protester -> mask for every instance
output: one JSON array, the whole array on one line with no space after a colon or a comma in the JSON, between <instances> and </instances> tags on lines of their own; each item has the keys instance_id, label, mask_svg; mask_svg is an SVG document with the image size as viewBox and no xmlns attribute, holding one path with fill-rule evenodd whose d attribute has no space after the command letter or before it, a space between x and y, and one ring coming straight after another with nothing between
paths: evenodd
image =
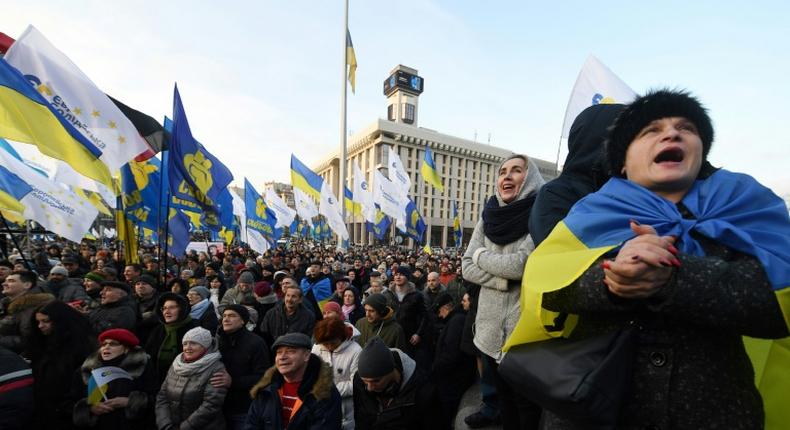
<instances>
[{"instance_id":1,"label":"protester","mask_svg":"<svg viewBox=\"0 0 790 430\"><path fill-rule=\"evenodd\" d=\"M332 295L332 280L326 275L320 272L320 264L317 260L311 263L306 272L306 276L302 279L300 285L304 299L305 307L313 313L316 321L322 318L320 307L318 303L328 298ZM347 276L343 274L339 277Z\"/></svg>"},{"instance_id":2,"label":"protester","mask_svg":"<svg viewBox=\"0 0 790 430\"><path fill-rule=\"evenodd\" d=\"M214 387L209 381L212 376L219 372L225 372L225 367L221 360L221 355L218 351L216 341L208 331L200 326L187 331L182 340L182 352L176 356L156 397L156 424L159 429L201 429L224 430L226 425L222 409L227 390L223 388Z\"/></svg>"},{"instance_id":3,"label":"protester","mask_svg":"<svg viewBox=\"0 0 790 430\"><path fill-rule=\"evenodd\" d=\"M297 430L315 429L338 430L342 428L342 407L340 394L334 384L332 372L329 366L318 357L311 353L312 343L309 337L302 333L289 333L278 338L274 343L275 363L252 389L250 393L253 398L246 420L245 430L250 430L266 428Z\"/></svg>"},{"instance_id":4,"label":"protester","mask_svg":"<svg viewBox=\"0 0 790 430\"><path fill-rule=\"evenodd\" d=\"M360 345L367 344L372 338L377 337L382 339L387 347L401 349L405 347L407 340L402 328L395 319L393 309L387 305L387 298L382 294L371 294L365 301L364 305L365 313L365 318L357 320L355 327L359 330L360 334L357 340Z\"/></svg>"},{"instance_id":5,"label":"protester","mask_svg":"<svg viewBox=\"0 0 790 430\"><path fill-rule=\"evenodd\" d=\"M220 301L220 308L232 304L240 304L245 297L253 297L253 289L255 281L253 273L249 271L243 271L238 279L236 286L227 290Z\"/></svg>"},{"instance_id":6,"label":"protester","mask_svg":"<svg viewBox=\"0 0 790 430\"><path fill-rule=\"evenodd\" d=\"M77 283L71 281L68 277L69 274L66 268L60 265L56 265L50 271L48 281L42 285L42 290L52 294L59 300L68 303L76 302L84 300L87 296L84 289Z\"/></svg>"},{"instance_id":7,"label":"protester","mask_svg":"<svg viewBox=\"0 0 790 430\"><path fill-rule=\"evenodd\" d=\"M358 291L355 287L347 287L343 294L343 302L341 307L343 319L353 325L360 319L365 317L364 309L361 304Z\"/></svg>"},{"instance_id":8,"label":"protester","mask_svg":"<svg viewBox=\"0 0 790 430\"><path fill-rule=\"evenodd\" d=\"M145 344L150 333L158 323L157 311L156 307L159 296L156 279L148 275L141 275L136 280L134 286L134 297L137 307L137 314L139 317L136 328L136 332L142 345Z\"/></svg>"},{"instance_id":9,"label":"protester","mask_svg":"<svg viewBox=\"0 0 790 430\"><path fill-rule=\"evenodd\" d=\"M211 377L211 383L215 386L222 386L228 389L223 408L223 412L230 430L243 428L246 417L251 401L249 393L251 388L258 382L265 372L272 364L267 344L258 336L248 331L245 326L249 320L249 313L243 305L232 304L226 307L223 311L222 323L218 330L218 341L219 349L226 371Z\"/></svg>"},{"instance_id":10,"label":"protester","mask_svg":"<svg viewBox=\"0 0 790 430\"><path fill-rule=\"evenodd\" d=\"M543 295L543 306L549 310L580 315L570 339L583 339L627 326L631 320L640 328L629 394L616 424L620 428L763 428L764 420L763 404L755 386L753 370L741 339L745 335L763 338L788 337L788 329L771 282L778 261L765 257L770 254L787 258L790 223L782 201L750 177L712 168L706 159L715 135L709 116L698 100L683 91L658 90L637 98L615 119L605 148L609 173L614 177L597 192L588 196L570 211L565 221L586 229L592 236L605 234L616 250L587 267L575 267L569 259L566 269L583 274L568 286ZM585 425L547 411L543 427L555 429L582 429ZM544 245L553 240L550 234Z\"/></svg>"},{"instance_id":11,"label":"protester","mask_svg":"<svg viewBox=\"0 0 790 430\"><path fill-rule=\"evenodd\" d=\"M0 346L7 348L17 353L22 353L24 347L22 339L32 333L34 324L32 316L36 308L55 299L51 294L43 293L37 286L37 277L33 272L23 271L15 271L8 275L2 285L2 292L4 297L0 300Z\"/></svg>"},{"instance_id":12,"label":"protester","mask_svg":"<svg viewBox=\"0 0 790 430\"><path fill-rule=\"evenodd\" d=\"M435 272L431 272L427 275L425 287L422 293L424 297L427 310L435 311L434 304L439 296L446 291L446 287L440 281L439 273Z\"/></svg>"},{"instance_id":13,"label":"protester","mask_svg":"<svg viewBox=\"0 0 790 430\"><path fill-rule=\"evenodd\" d=\"M17 354L6 348L0 346L0 412L0 428L10 430L21 430L29 428L33 417L34 403L32 370L26 361Z\"/></svg>"},{"instance_id":14,"label":"protester","mask_svg":"<svg viewBox=\"0 0 790 430\"><path fill-rule=\"evenodd\" d=\"M153 425L153 407L156 394L159 388L154 368L148 356L140 346L138 338L130 331L123 329L110 329L98 335L99 349L88 357L82 364L79 374L81 385L76 383L79 394L86 395L94 370L110 367L117 367L126 372L123 377L110 381L99 402L94 403L87 397L82 398L74 405L73 422L78 427L106 430L119 430L149 428Z\"/></svg>"},{"instance_id":15,"label":"protester","mask_svg":"<svg viewBox=\"0 0 790 430\"><path fill-rule=\"evenodd\" d=\"M342 399L342 409L343 413L342 428L346 430L354 430L353 397L353 377L357 370L357 360L362 347L352 339L352 334L342 320L335 318L325 318L316 324L314 334L315 344L312 349L312 353L318 356L331 367L334 383Z\"/></svg>"},{"instance_id":16,"label":"protester","mask_svg":"<svg viewBox=\"0 0 790 430\"><path fill-rule=\"evenodd\" d=\"M527 257L534 247L528 233L528 222L532 204L539 189L544 182L535 163L522 155L514 155L507 158L497 169L496 192L487 202L481 218L476 225L463 259L463 271L465 279L480 285L474 340L475 345L484 355L492 369L496 369L502 357L502 350L505 341L513 331L520 315L520 304L521 278ZM498 375L495 380L501 407L502 424L504 429L536 429L540 419L540 408L516 392Z\"/></svg>"},{"instance_id":17,"label":"protester","mask_svg":"<svg viewBox=\"0 0 790 430\"><path fill-rule=\"evenodd\" d=\"M163 381L175 357L182 352L182 339L186 332L198 325L189 315L190 307L186 298L180 295L171 292L167 292L160 295L156 308L157 317L160 323L152 330L144 348L154 362L159 382Z\"/></svg>"},{"instance_id":18,"label":"protester","mask_svg":"<svg viewBox=\"0 0 790 430\"><path fill-rule=\"evenodd\" d=\"M432 355L431 347L432 343L430 321L428 317L424 296L410 280L411 271L405 266L400 266L394 275L395 286L383 294L388 297L388 301L395 312L395 319L402 328L407 340L404 351L418 363L423 369L429 369Z\"/></svg>"},{"instance_id":19,"label":"protester","mask_svg":"<svg viewBox=\"0 0 790 430\"><path fill-rule=\"evenodd\" d=\"M27 352L33 372L36 410L33 429L73 429L72 412L75 400L71 395L75 382L75 373L83 362L95 349L95 337L87 320L77 311L65 303L56 300L48 303L37 309L31 319L36 325L26 340Z\"/></svg>"},{"instance_id":20,"label":"protester","mask_svg":"<svg viewBox=\"0 0 790 430\"><path fill-rule=\"evenodd\" d=\"M388 348L380 338L372 338L358 356L358 369L354 377L353 389L355 428L359 430L388 429L422 429L426 430L449 429L450 425L441 413L438 393L435 387L411 358L400 350Z\"/></svg>"},{"instance_id":21,"label":"protester","mask_svg":"<svg viewBox=\"0 0 790 430\"><path fill-rule=\"evenodd\" d=\"M303 304L302 290L297 285L291 285L287 287L283 301L268 312L265 317L261 326L261 330L267 343L272 342L279 337L288 333L302 333L306 335L311 335L315 325L315 319L312 312L307 309Z\"/></svg>"},{"instance_id":22,"label":"protester","mask_svg":"<svg viewBox=\"0 0 790 430\"><path fill-rule=\"evenodd\" d=\"M131 287L126 283L114 281L103 281L102 285L100 306L92 311L88 316L95 333L100 333L111 328L123 328L129 330L134 330L137 323L137 314L136 305L132 300L131 296L132 292Z\"/></svg>"},{"instance_id":23,"label":"protester","mask_svg":"<svg viewBox=\"0 0 790 430\"><path fill-rule=\"evenodd\" d=\"M186 296L190 303L191 308L190 313L191 318L198 323L198 325L206 329L212 334L216 333L219 323L213 305L210 300L210 292L205 286L195 286L190 289Z\"/></svg>"}]
</instances>

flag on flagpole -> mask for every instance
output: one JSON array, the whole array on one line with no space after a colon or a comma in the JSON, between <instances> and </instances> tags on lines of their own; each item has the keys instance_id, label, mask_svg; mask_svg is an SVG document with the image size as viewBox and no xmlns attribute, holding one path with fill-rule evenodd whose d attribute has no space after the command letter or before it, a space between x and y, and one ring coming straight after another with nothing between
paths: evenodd
<instances>
[{"instance_id":1,"label":"flag on flagpole","mask_svg":"<svg viewBox=\"0 0 790 430\"><path fill-rule=\"evenodd\" d=\"M112 179L108 168L99 158L101 151L69 122L65 120L53 106L30 83L22 74L3 59L0 59L0 136L12 140L36 145L41 153L64 161L83 175L112 187Z\"/></svg>"},{"instance_id":2,"label":"flag on flagpole","mask_svg":"<svg viewBox=\"0 0 790 430\"><path fill-rule=\"evenodd\" d=\"M423 179L441 192L443 192L444 188L433 158L432 151L426 146L424 157L421 168Z\"/></svg>"},{"instance_id":3,"label":"flag on flagpole","mask_svg":"<svg viewBox=\"0 0 790 430\"><path fill-rule=\"evenodd\" d=\"M346 64L348 67L348 80L351 85L352 93L355 93L355 75L357 67L357 62L355 52L351 37L350 32L347 28L346 37Z\"/></svg>"},{"instance_id":4,"label":"flag on flagpole","mask_svg":"<svg viewBox=\"0 0 790 430\"><path fill-rule=\"evenodd\" d=\"M110 382L119 379L124 379L133 380L132 376L122 368L113 366L106 366L92 370L88 385L87 403L90 405L96 405L100 403L102 399L106 400L106 394Z\"/></svg>"},{"instance_id":5,"label":"flag on flagpole","mask_svg":"<svg viewBox=\"0 0 790 430\"><path fill-rule=\"evenodd\" d=\"M90 228L98 213L97 209L65 187L53 182L36 171L4 150L0 150L0 165L28 185L31 189L28 193L21 195L18 200L24 207L22 214L24 218L34 220L48 230L78 243Z\"/></svg>"},{"instance_id":6,"label":"flag on flagpole","mask_svg":"<svg viewBox=\"0 0 790 430\"><path fill-rule=\"evenodd\" d=\"M405 210L405 229L401 230L418 243L422 242L426 228L426 225L415 204L413 201L409 200Z\"/></svg>"},{"instance_id":7,"label":"flag on flagpole","mask_svg":"<svg viewBox=\"0 0 790 430\"><path fill-rule=\"evenodd\" d=\"M462 243L462 237L463 231L461 226L461 222L457 206L457 202L453 201L453 233L456 247L461 247Z\"/></svg>"},{"instance_id":8,"label":"flag on flagpole","mask_svg":"<svg viewBox=\"0 0 790 430\"><path fill-rule=\"evenodd\" d=\"M33 191L33 188L13 173L4 167L0 165L0 208L20 213L24 212L25 206L20 201L24 196Z\"/></svg>"},{"instance_id":9,"label":"flag on flagpole","mask_svg":"<svg viewBox=\"0 0 790 430\"><path fill-rule=\"evenodd\" d=\"M328 183L324 182L321 189L321 198L319 204L319 213L324 216L329 227L339 236L340 240L347 240L349 236L345 223L342 217L342 213L340 205L332 192Z\"/></svg>"},{"instance_id":10,"label":"flag on flagpole","mask_svg":"<svg viewBox=\"0 0 790 430\"><path fill-rule=\"evenodd\" d=\"M293 188L296 209L297 213L304 221L308 223L310 227L313 227L313 218L319 215L318 209L313 200L304 192L298 188Z\"/></svg>"},{"instance_id":11,"label":"flag on flagpole","mask_svg":"<svg viewBox=\"0 0 790 430\"><path fill-rule=\"evenodd\" d=\"M578 76L570 96L563 124L561 138L567 138L572 124L577 115L589 106L607 103L628 103L636 97L636 93L607 67L591 54L585 62Z\"/></svg>"},{"instance_id":12,"label":"flag on flagpole","mask_svg":"<svg viewBox=\"0 0 790 430\"><path fill-rule=\"evenodd\" d=\"M399 193L406 198L411 187L411 180L403 165L403 164L395 150L391 146L387 146L388 152L388 176L390 181L397 186Z\"/></svg>"},{"instance_id":13,"label":"flag on flagpole","mask_svg":"<svg viewBox=\"0 0 790 430\"><path fill-rule=\"evenodd\" d=\"M106 164L111 173L115 173L121 166L138 155L149 150L149 146L129 120L117 107L65 54L60 51L31 24L13 44L4 57L7 62L21 72L54 107L61 117L73 125L83 136L91 141L101 152L99 159Z\"/></svg>"},{"instance_id":14,"label":"flag on flagpole","mask_svg":"<svg viewBox=\"0 0 790 430\"><path fill-rule=\"evenodd\" d=\"M271 244L278 239L282 233L282 229L276 227L278 223L276 215L274 211L268 207L263 197L257 191L249 181L245 177L245 195L246 219L246 227L250 236L254 232L258 233ZM249 239L258 238L254 236Z\"/></svg>"},{"instance_id":15,"label":"flag on flagpole","mask_svg":"<svg viewBox=\"0 0 790 430\"><path fill-rule=\"evenodd\" d=\"M369 182L368 182L356 161L353 162L354 176L354 186L353 195L360 206L361 213L367 222L371 223L375 223L376 219L376 210Z\"/></svg>"},{"instance_id":16,"label":"flag on flagpole","mask_svg":"<svg viewBox=\"0 0 790 430\"><path fill-rule=\"evenodd\" d=\"M161 124L152 117L130 107L118 100L108 95L110 99L116 106L130 121L150 147L151 151L150 156L146 155L148 153L143 153L136 158L137 161L142 161L149 158L155 154L167 149L168 143L170 139L170 133L165 130Z\"/></svg>"},{"instance_id":17,"label":"flag on flagpole","mask_svg":"<svg viewBox=\"0 0 790 430\"><path fill-rule=\"evenodd\" d=\"M264 199L269 208L276 214L277 220L276 227L280 227L289 226L293 223L297 213L295 210L291 209L273 189L267 188L265 192L265 197Z\"/></svg>"},{"instance_id":18,"label":"flag on flagpole","mask_svg":"<svg viewBox=\"0 0 790 430\"><path fill-rule=\"evenodd\" d=\"M378 208L376 208L376 214L375 218L373 222L366 222L366 226L368 231L372 232L377 239L383 240L387 230L391 222L389 217L388 217Z\"/></svg>"},{"instance_id":19,"label":"flag on flagpole","mask_svg":"<svg viewBox=\"0 0 790 430\"><path fill-rule=\"evenodd\" d=\"M382 212L405 226L405 208L408 201L403 199L397 186L389 180L379 171L375 169L374 174L374 189L373 198L375 203L378 204Z\"/></svg>"},{"instance_id":20,"label":"flag on flagpole","mask_svg":"<svg viewBox=\"0 0 790 430\"><path fill-rule=\"evenodd\" d=\"M306 193L315 199L320 200L323 179L309 168L292 154L291 159L291 177L292 187L295 189L299 189Z\"/></svg>"}]
</instances>

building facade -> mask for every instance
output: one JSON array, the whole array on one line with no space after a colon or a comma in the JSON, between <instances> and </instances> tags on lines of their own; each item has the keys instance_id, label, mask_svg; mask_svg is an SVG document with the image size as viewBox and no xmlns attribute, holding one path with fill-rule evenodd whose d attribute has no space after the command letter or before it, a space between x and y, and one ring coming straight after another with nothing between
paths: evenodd
<instances>
[{"instance_id":1,"label":"building facade","mask_svg":"<svg viewBox=\"0 0 790 430\"><path fill-rule=\"evenodd\" d=\"M353 163L357 164L372 186L374 168L388 176L387 146L391 146L400 158L412 182L409 196L416 204L427 226L423 245L447 247L455 246L453 234L453 202L456 202L463 231L463 244L467 243L483 209L486 199L494 194L498 165L514 152L509 150L448 135L418 126L418 97L424 87L424 81L414 69L398 65L384 83L384 92L388 99L387 119L378 119L363 130L350 137L347 147L346 186L353 190ZM338 149L311 168L330 183L336 196L342 196L340 184L340 150ZM365 219L347 214L350 242L364 245L376 243L375 237L366 230ZM430 148L444 188L442 193L423 180L420 171L426 148ZM532 158L547 181L555 176L555 164L548 161ZM397 243L405 239L391 226L384 242Z\"/></svg>"}]
</instances>

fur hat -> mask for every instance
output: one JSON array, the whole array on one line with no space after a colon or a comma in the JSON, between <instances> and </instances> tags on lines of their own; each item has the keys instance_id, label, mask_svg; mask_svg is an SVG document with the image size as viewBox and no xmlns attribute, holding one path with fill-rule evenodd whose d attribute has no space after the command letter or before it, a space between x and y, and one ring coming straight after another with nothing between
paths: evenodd
<instances>
[{"instance_id":1,"label":"fur hat","mask_svg":"<svg viewBox=\"0 0 790 430\"><path fill-rule=\"evenodd\" d=\"M395 365L391 350L385 345L381 338L375 336L367 344L359 354L358 363L358 373L361 378L377 378L382 377L390 373L395 369Z\"/></svg>"},{"instance_id":2,"label":"fur hat","mask_svg":"<svg viewBox=\"0 0 790 430\"><path fill-rule=\"evenodd\" d=\"M623 110L615 121L610 130L608 139L605 145L607 167L611 176L623 177L622 171L625 161L627 149L642 129L651 122L658 119L670 117L683 117L694 123L698 130L703 147L703 162L708 156L714 137L714 130L706 109L698 100L685 91L664 89L652 91L636 99Z\"/></svg>"},{"instance_id":3,"label":"fur hat","mask_svg":"<svg viewBox=\"0 0 790 430\"><path fill-rule=\"evenodd\" d=\"M211 346L214 338L212 337L211 332L204 328L200 327L195 327L186 332L182 340L182 344L188 342L193 342L199 344L208 350Z\"/></svg>"}]
</instances>

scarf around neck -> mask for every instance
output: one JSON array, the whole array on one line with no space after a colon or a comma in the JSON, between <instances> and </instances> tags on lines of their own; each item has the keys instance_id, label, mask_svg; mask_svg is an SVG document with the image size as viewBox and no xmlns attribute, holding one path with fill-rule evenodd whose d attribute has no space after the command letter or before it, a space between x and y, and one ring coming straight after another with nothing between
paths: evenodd
<instances>
[{"instance_id":1,"label":"scarf around neck","mask_svg":"<svg viewBox=\"0 0 790 430\"><path fill-rule=\"evenodd\" d=\"M536 197L537 193L533 193L525 197L514 201L501 207L496 196L492 196L487 202L482 214L484 234L489 240L498 245L505 245L516 241L528 233L529 216Z\"/></svg>"},{"instance_id":2,"label":"scarf around neck","mask_svg":"<svg viewBox=\"0 0 790 430\"><path fill-rule=\"evenodd\" d=\"M210 303L209 299L204 299L192 307L191 308L190 315L193 320L199 320L203 315L207 309Z\"/></svg>"},{"instance_id":3,"label":"scarf around neck","mask_svg":"<svg viewBox=\"0 0 790 430\"><path fill-rule=\"evenodd\" d=\"M159 369L167 369L180 350L180 346L178 336L178 330L191 322L192 318L188 315L185 319L168 324L164 324L165 336L160 347L158 357Z\"/></svg>"},{"instance_id":4,"label":"scarf around neck","mask_svg":"<svg viewBox=\"0 0 790 430\"><path fill-rule=\"evenodd\" d=\"M216 351L216 346L214 346L212 351L205 354L200 358L192 362L185 362L183 359L183 353L178 354L172 364L173 371L180 376L188 376L199 373L208 369L215 363L220 360L221 356L220 352Z\"/></svg>"}]
</instances>

